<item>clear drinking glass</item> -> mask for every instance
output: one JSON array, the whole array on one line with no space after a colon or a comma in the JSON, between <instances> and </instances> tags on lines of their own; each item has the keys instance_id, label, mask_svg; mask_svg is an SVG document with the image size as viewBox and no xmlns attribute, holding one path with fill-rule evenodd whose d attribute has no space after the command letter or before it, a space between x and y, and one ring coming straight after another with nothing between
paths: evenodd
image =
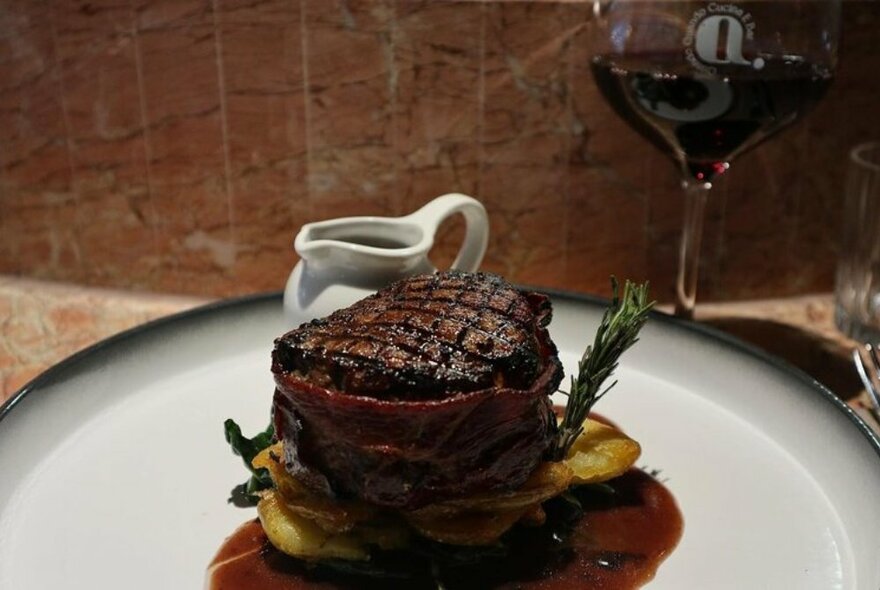
<instances>
[{"instance_id":1,"label":"clear drinking glass","mask_svg":"<svg viewBox=\"0 0 880 590\"><path fill-rule=\"evenodd\" d=\"M845 200L835 292L835 318L839 329L847 335L863 342L880 343L880 141L858 145L850 152L845 191Z\"/></svg>"},{"instance_id":2,"label":"clear drinking glass","mask_svg":"<svg viewBox=\"0 0 880 590\"><path fill-rule=\"evenodd\" d=\"M620 117L647 140L669 155L679 165L686 202L676 287L676 314L687 317L692 316L696 298L697 273L705 204L714 179L727 171L733 159L798 120L820 100L831 82L836 63L840 13L840 0L741 0L732 2L683 0L595 0L594 9L599 17L592 64L594 77L601 92Z\"/></svg>"}]
</instances>

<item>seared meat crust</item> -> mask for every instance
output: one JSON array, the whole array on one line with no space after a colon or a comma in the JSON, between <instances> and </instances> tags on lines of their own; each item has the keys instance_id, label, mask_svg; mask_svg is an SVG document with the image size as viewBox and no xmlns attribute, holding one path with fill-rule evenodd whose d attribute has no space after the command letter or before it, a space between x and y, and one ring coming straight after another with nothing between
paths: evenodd
<instances>
[{"instance_id":1,"label":"seared meat crust","mask_svg":"<svg viewBox=\"0 0 880 590\"><path fill-rule=\"evenodd\" d=\"M537 377L540 362L537 330L550 321L550 309L544 298L528 297L495 275L449 272L422 276L399 282L351 306L291 331L276 342L273 371L278 372L298 372L310 382L345 393L387 399L435 399L492 386L527 387Z\"/></svg>"},{"instance_id":2,"label":"seared meat crust","mask_svg":"<svg viewBox=\"0 0 880 590\"><path fill-rule=\"evenodd\" d=\"M494 275L447 272L406 279L324 319L305 324L276 340L272 368L277 386L274 405L276 433L284 442L286 468L309 486L328 494L359 498L378 505L407 509L480 491L519 487L541 460L557 431L549 397L561 381L562 369L545 327L550 318L550 303L543 295L521 292Z\"/></svg>"}]
</instances>

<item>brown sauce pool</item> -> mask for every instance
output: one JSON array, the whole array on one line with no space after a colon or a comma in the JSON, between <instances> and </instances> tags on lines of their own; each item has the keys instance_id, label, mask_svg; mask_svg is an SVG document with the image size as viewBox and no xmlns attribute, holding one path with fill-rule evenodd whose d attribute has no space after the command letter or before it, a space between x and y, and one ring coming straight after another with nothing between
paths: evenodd
<instances>
[{"instance_id":1,"label":"brown sauce pool","mask_svg":"<svg viewBox=\"0 0 880 590\"><path fill-rule=\"evenodd\" d=\"M682 516L672 495L662 483L640 470L632 469L620 477L599 486L584 486L574 491L583 513L571 507L576 505L558 498L547 503L548 525L538 528L517 527L506 536L509 549L504 556L491 556L478 562L444 569L439 577L445 589L492 589L548 590L578 588L610 590L628 590L640 587L652 579L661 563L677 545L683 530ZM245 524L225 541L208 570L208 589L213 590L294 590L321 588L329 590L378 589L437 589L439 585L426 566L422 574L402 579L369 577L344 573L324 567L315 567L280 553L269 544L257 520ZM403 568L412 567L413 558L403 555L398 558Z\"/></svg>"}]
</instances>

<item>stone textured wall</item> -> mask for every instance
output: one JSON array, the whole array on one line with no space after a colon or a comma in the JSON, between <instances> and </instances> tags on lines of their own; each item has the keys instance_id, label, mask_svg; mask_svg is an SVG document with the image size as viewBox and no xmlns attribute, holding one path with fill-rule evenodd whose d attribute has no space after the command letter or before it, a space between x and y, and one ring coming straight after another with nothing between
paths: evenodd
<instances>
[{"instance_id":1,"label":"stone textured wall","mask_svg":"<svg viewBox=\"0 0 880 590\"><path fill-rule=\"evenodd\" d=\"M290 244L299 226L306 221L352 214L402 215L439 194L455 190L478 196L489 209L493 232L485 267L518 282L604 293L609 273L653 281L660 299L671 299L681 204L674 165L621 123L601 100L589 74L591 7L589 2L458 2L287 0L97 0L85 2L0 2L0 272L169 292L222 295L280 288L296 259ZM880 2L844 1L844 41L838 78L826 99L806 121L740 159L711 195L700 297L706 300L792 294L831 288L846 150L857 142L880 137ZM462 230L454 222L445 228L434 254L441 265L451 260Z\"/></svg>"}]
</instances>

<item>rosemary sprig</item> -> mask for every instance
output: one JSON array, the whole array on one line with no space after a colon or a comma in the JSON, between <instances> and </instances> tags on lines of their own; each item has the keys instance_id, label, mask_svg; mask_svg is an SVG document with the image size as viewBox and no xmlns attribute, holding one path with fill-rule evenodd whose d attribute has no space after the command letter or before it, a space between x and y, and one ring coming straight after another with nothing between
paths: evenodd
<instances>
[{"instance_id":1,"label":"rosemary sprig","mask_svg":"<svg viewBox=\"0 0 880 590\"><path fill-rule=\"evenodd\" d=\"M553 456L556 461L564 459L568 451L583 430L583 423L593 406L615 385L616 381L602 390L603 384L616 369L620 356L638 340L638 335L646 320L654 302L648 302L648 283L639 285L626 281L622 296L618 297L619 287L616 277L612 277L612 302L604 314L592 345L588 346L578 365L578 374L571 377L571 385Z\"/></svg>"}]
</instances>

